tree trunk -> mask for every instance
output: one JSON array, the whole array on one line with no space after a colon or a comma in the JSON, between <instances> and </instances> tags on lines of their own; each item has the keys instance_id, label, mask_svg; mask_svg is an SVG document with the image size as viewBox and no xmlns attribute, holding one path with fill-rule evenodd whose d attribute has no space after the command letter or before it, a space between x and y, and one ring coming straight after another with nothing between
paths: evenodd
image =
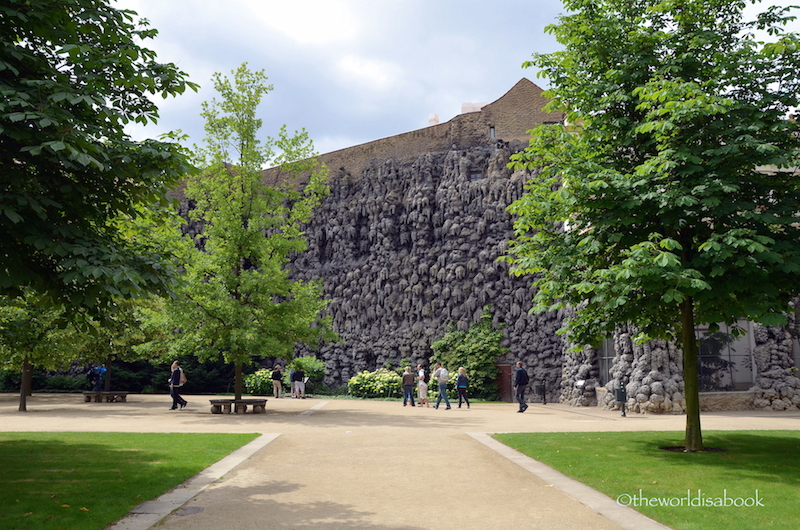
<instances>
[{"instance_id":1,"label":"tree trunk","mask_svg":"<svg viewBox=\"0 0 800 530\"><path fill-rule=\"evenodd\" d=\"M32 381L32 368L27 358L26 357L23 364L20 391L19 411L27 411L27 397L31 391Z\"/></svg>"},{"instance_id":2,"label":"tree trunk","mask_svg":"<svg viewBox=\"0 0 800 530\"><path fill-rule=\"evenodd\" d=\"M235 394L235 399L242 399L242 363L235 363L235 389L234 387Z\"/></svg>"},{"instance_id":3,"label":"tree trunk","mask_svg":"<svg viewBox=\"0 0 800 530\"><path fill-rule=\"evenodd\" d=\"M23 376L26 380L26 396L32 396L32 385L33 367L26 359L26 368L23 369Z\"/></svg>"},{"instance_id":4,"label":"tree trunk","mask_svg":"<svg viewBox=\"0 0 800 530\"><path fill-rule=\"evenodd\" d=\"M113 357L111 353L107 356L106 365L107 370L105 375L104 386L104 391L108 392L111 390L110 385L112 365L111 365Z\"/></svg>"},{"instance_id":5,"label":"tree trunk","mask_svg":"<svg viewBox=\"0 0 800 530\"><path fill-rule=\"evenodd\" d=\"M700 418L698 364L698 351L695 330L693 310L693 300L690 296L681 303L682 342L683 352L684 391L686 408L686 419L685 446L686 450L691 452L702 451L703 447Z\"/></svg>"}]
</instances>

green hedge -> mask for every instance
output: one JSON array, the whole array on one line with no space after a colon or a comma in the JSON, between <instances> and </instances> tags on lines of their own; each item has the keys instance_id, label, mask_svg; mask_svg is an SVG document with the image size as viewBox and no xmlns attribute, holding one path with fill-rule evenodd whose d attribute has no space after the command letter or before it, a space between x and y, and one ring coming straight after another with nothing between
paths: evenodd
<instances>
[{"instance_id":1,"label":"green hedge","mask_svg":"<svg viewBox=\"0 0 800 530\"><path fill-rule=\"evenodd\" d=\"M398 373L392 370L382 368L373 372L365 371L359 373L352 377L348 382L348 388L351 395L355 397L368 398L402 396L402 378Z\"/></svg>"}]
</instances>

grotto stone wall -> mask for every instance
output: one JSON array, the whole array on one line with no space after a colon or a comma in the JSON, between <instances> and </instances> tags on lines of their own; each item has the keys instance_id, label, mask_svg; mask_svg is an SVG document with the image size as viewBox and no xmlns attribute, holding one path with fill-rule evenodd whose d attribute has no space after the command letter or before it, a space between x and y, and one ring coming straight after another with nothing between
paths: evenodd
<instances>
[{"instance_id":1,"label":"grotto stone wall","mask_svg":"<svg viewBox=\"0 0 800 530\"><path fill-rule=\"evenodd\" d=\"M305 230L310 247L292 261L293 277L305 279L322 278L334 327L343 341L325 346L315 354L327 363L326 385L342 384L359 371L376 369L389 362L396 366L403 359L426 364L432 352L429 345L445 333L450 322L463 330L479 318L483 307L491 303L496 324L504 324L509 353L500 363L524 362L531 377L531 385L545 381L549 401L559 398L564 343L556 333L561 321L559 314L529 315L532 293L529 279L511 276L507 265L496 260L505 253L513 233L512 220L505 208L522 194L525 177L506 168L510 155L525 145L494 141L481 145L422 153L412 161L374 160L355 176L343 168L328 175L331 192Z\"/></svg>"},{"instance_id":2,"label":"grotto stone wall","mask_svg":"<svg viewBox=\"0 0 800 530\"><path fill-rule=\"evenodd\" d=\"M796 370L792 355L792 336L791 329L796 328L795 321L795 315L793 313L790 325L785 327L769 327L754 325L753 329L756 346L753 352L754 366L757 372L755 385L749 390L754 394L753 407L757 409L786 410L800 408L800 380L795 376Z\"/></svg>"},{"instance_id":3,"label":"grotto stone wall","mask_svg":"<svg viewBox=\"0 0 800 530\"><path fill-rule=\"evenodd\" d=\"M631 411L646 413L685 413L685 402L682 363L682 351L667 341L652 341L639 345L634 343L631 338L635 333L627 327L618 330L614 337L616 355L611 368L611 379L605 387L607 391L601 399L600 405L607 409L619 409L619 404L615 403L614 390L624 383L627 393L627 408ZM726 397L724 392L715 392L705 396L701 392L701 410L723 410L730 407L738 409L742 407L765 410L794 410L800 407L800 380L795 376L796 370L792 354L792 340L796 327L796 316L792 313L789 326L766 327L756 324L752 325L755 346L752 353L755 383L749 390L749 397L737 392Z\"/></svg>"},{"instance_id":4,"label":"grotto stone wall","mask_svg":"<svg viewBox=\"0 0 800 530\"><path fill-rule=\"evenodd\" d=\"M563 360L560 402L575 406L596 406L598 403L596 390L599 385L598 372L597 352L591 347L587 346L578 352L565 351Z\"/></svg>"},{"instance_id":5,"label":"grotto stone wall","mask_svg":"<svg viewBox=\"0 0 800 530\"><path fill-rule=\"evenodd\" d=\"M621 384L625 386L627 394L626 406L629 411L645 413L685 413L685 401L682 363L683 359L682 351L672 343L662 340L657 340L639 344L633 342L634 331L628 327L622 327L615 334L614 339L616 356L611 369L612 380L606 385L607 392L602 403L606 408L620 408L615 402L614 390Z\"/></svg>"}]
</instances>

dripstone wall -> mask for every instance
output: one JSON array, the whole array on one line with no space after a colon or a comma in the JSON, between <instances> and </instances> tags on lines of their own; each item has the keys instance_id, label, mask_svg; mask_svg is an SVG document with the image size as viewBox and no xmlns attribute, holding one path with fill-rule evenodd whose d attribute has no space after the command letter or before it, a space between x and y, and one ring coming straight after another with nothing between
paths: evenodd
<instances>
[{"instance_id":1,"label":"dripstone wall","mask_svg":"<svg viewBox=\"0 0 800 530\"><path fill-rule=\"evenodd\" d=\"M754 329L756 344L753 354L754 365L757 371L756 383L750 390L754 395L753 407L759 409L784 410L800 408L800 380L795 376L796 370L792 358L792 335L790 330L797 327L793 321L788 327L768 327L756 325ZM795 320L794 314L791 321Z\"/></svg>"},{"instance_id":2,"label":"dripstone wall","mask_svg":"<svg viewBox=\"0 0 800 530\"><path fill-rule=\"evenodd\" d=\"M510 364L522 359L531 377L531 385L545 382L549 401L559 398L564 341L555 333L562 321L558 314L529 316L532 296L529 279L510 276L507 265L496 260L506 252L507 241L513 237L512 221L505 208L521 195L526 176L507 169L512 154L526 147L528 130L539 124L564 120L562 113L544 113L542 90L524 78L502 97L479 111L460 115L445 123L319 156L328 169L331 192L305 230L310 247L292 261L293 277L304 279L322 279L334 326L343 341L325 346L314 354L326 361L326 385L340 385L361 370L374 370L389 362L396 366L403 359L426 364L432 352L430 346L453 324L463 330L478 319L485 305L491 305L496 325L505 325L505 344L511 352L498 363ZM266 182L279 179L277 173L267 172ZM306 347L298 353L312 353Z\"/></svg>"},{"instance_id":3,"label":"dripstone wall","mask_svg":"<svg viewBox=\"0 0 800 530\"><path fill-rule=\"evenodd\" d=\"M631 339L635 332L624 326L614 336L616 356L612 365L611 380L605 387L608 391L602 399L601 405L608 409L619 409L619 404L615 403L614 391L621 383L627 389L627 410L646 413L685 413L685 401L682 362L683 352L673 344L666 341L651 341L637 346ZM749 390L751 397L722 393L701 394L701 409L706 410L724 410L729 407L780 411L800 408L800 379L796 378L792 353L792 337L796 327L796 315L791 314L789 326L766 327L754 324L753 329L755 347L752 353L755 374L755 384Z\"/></svg>"},{"instance_id":4,"label":"dripstone wall","mask_svg":"<svg viewBox=\"0 0 800 530\"><path fill-rule=\"evenodd\" d=\"M505 209L522 194L525 175L512 173L506 166L512 153L524 146L483 139L483 144L467 148L425 152L411 161L375 160L364 166L361 175L352 175L343 168L330 174L331 193L306 229L309 248L292 262L293 276L302 279L322 278L334 327L343 340L323 347L316 355L327 363L326 385L343 384L360 370L374 370L389 362L397 366L402 358L427 365L431 343L442 336L451 322L463 330L478 319L484 306L491 303L496 324L505 324L506 344L512 352L501 363L524 361L532 378L531 384L544 381L553 399L558 395L561 373L562 340L555 332L561 324L558 314L529 316L532 295L529 279L510 276L507 265L498 261L513 233L512 220Z\"/></svg>"},{"instance_id":5,"label":"dripstone wall","mask_svg":"<svg viewBox=\"0 0 800 530\"><path fill-rule=\"evenodd\" d=\"M620 384L624 385L627 393L627 409L634 412L651 413L681 413L685 411L685 402L682 364L683 360L682 351L671 342L660 340L651 341L637 345L632 339L636 332L625 325L616 331L614 339L616 356L611 369L613 379L606 386L607 391L602 404L607 408L619 408L615 401L614 390Z\"/></svg>"}]
</instances>

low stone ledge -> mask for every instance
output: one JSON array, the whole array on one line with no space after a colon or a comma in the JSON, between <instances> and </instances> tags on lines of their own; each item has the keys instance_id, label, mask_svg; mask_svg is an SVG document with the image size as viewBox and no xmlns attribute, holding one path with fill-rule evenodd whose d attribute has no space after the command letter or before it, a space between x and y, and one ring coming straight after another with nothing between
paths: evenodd
<instances>
[{"instance_id":1,"label":"low stone ledge","mask_svg":"<svg viewBox=\"0 0 800 530\"><path fill-rule=\"evenodd\" d=\"M750 391L726 391L724 392L702 392L699 394L700 398L700 410L704 412L729 411L750 410L754 410L755 393Z\"/></svg>"}]
</instances>

